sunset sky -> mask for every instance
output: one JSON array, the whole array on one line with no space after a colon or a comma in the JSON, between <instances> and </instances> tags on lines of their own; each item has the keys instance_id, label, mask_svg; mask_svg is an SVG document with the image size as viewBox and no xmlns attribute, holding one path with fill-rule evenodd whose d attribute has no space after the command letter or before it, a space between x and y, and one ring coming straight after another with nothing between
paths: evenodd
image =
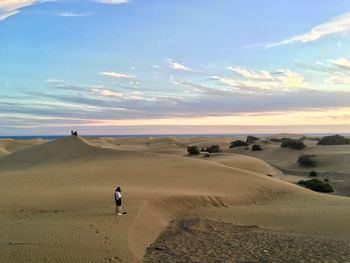
<instances>
[{"instance_id":1,"label":"sunset sky","mask_svg":"<svg viewBox=\"0 0 350 263\"><path fill-rule=\"evenodd\" d=\"M0 135L46 135L63 134L75 129L84 134L147 134L212 133L334 132L350 132L350 0L318 0L132 0L0 0Z\"/></svg>"}]
</instances>

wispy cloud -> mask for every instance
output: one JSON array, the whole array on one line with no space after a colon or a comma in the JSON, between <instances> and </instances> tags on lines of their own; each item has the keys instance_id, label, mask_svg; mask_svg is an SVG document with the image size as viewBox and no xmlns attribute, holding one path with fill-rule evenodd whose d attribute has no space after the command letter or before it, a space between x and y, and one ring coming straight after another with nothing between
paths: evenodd
<instances>
[{"instance_id":1,"label":"wispy cloud","mask_svg":"<svg viewBox=\"0 0 350 263\"><path fill-rule=\"evenodd\" d=\"M330 59L329 62L338 67L345 70L350 71L350 61L345 58L341 58L339 59L333 60L335 59Z\"/></svg>"},{"instance_id":2,"label":"wispy cloud","mask_svg":"<svg viewBox=\"0 0 350 263\"><path fill-rule=\"evenodd\" d=\"M83 17L92 15L92 13L79 13L67 12L64 12L56 14L59 16L66 17Z\"/></svg>"},{"instance_id":3,"label":"wispy cloud","mask_svg":"<svg viewBox=\"0 0 350 263\"><path fill-rule=\"evenodd\" d=\"M46 82L52 84L60 84L64 83L64 80L58 79L47 79Z\"/></svg>"},{"instance_id":4,"label":"wispy cloud","mask_svg":"<svg viewBox=\"0 0 350 263\"><path fill-rule=\"evenodd\" d=\"M192 69L183 64L170 60L169 59L168 64L171 69L185 71L193 71Z\"/></svg>"},{"instance_id":5,"label":"wispy cloud","mask_svg":"<svg viewBox=\"0 0 350 263\"><path fill-rule=\"evenodd\" d=\"M131 1L127 0L96 0L96 2L104 4L111 4L116 5L129 3Z\"/></svg>"},{"instance_id":6,"label":"wispy cloud","mask_svg":"<svg viewBox=\"0 0 350 263\"><path fill-rule=\"evenodd\" d=\"M270 48L282 45L285 45L297 42L304 42L302 43L312 42L332 34L348 32L350 29L350 12L339 16L329 21L322 24L316 26L312 28L309 32L289 38L278 42L267 45L266 48Z\"/></svg>"},{"instance_id":7,"label":"wispy cloud","mask_svg":"<svg viewBox=\"0 0 350 263\"><path fill-rule=\"evenodd\" d=\"M302 74L292 71L288 69L281 69L275 72L261 71L255 71L255 70L237 67L228 67L227 69L239 75L243 79L234 79L226 77L215 75L211 77L211 80L216 80L220 83L224 85L228 86L237 90L246 91L260 91L285 90L290 90L296 88L301 88L305 86L304 82L305 78Z\"/></svg>"},{"instance_id":8,"label":"wispy cloud","mask_svg":"<svg viewBox=\"0 0 350 263\"><path fill-rule=\"evenodd\" d=\"M36 4L40 3L47 2L47 0L1 0L0 3L0 21L2 21L11 16L18 14L22 8L30 6Z\"/></svg>"},{"instance_id":9,"label":"wispy cloud","mask_svg":"<svg viewBox=\"0 0 350 263\"><path fill-rule=\"evenodd\" d=\"M227 69L243 77L243 78L255 80L273 80L273 76L268 72L266 71L260 71L258 72L253 70L249 70L245 68L235 67L227 67Z\"/></svg>"},{"instance_id":10,"label":"wispy cloud","mask_svg":"<svg viewBox=\"0 0 350 263\"><path fill-rule=\"evenodd\" d=\"M114 72L110 71L108 72L101 72L98 74L105 76L114 78L129 79L133 79L137 78L133 75L122 73Z\"/></svg>"},{"instance_id":11,"label":"wispy cloud","mask_svg":"<svg viewBox=\"0 0 350 263\"><path fill-rule=\"evenodd\" d=\"M102 97L115 97L119 98L123 97L123 94L119 92L116 92L105 88L101 88L93 87L95 88L91 88L91 92L95 95Z\"/></svg>"}]
</instances>

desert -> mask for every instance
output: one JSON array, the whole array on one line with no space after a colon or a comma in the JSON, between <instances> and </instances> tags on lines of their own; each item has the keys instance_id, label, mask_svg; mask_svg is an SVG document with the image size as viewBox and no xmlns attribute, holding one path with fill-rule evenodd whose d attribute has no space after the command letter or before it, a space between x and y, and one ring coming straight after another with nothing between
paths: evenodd
<instances>
[{"instance_id":1,"label":"desert","mask_svg":"<svg viewBox=\"0 0 350 263\"><path fill-rule=\"evenodd\" d=\"M1 258L7 262L201 262L206 258L213 262L289 262L293 258L299 262L345 262L349 260L350 228L348 223L350 216L349 208L350 201L343 190L329 194L315 192L295 184L295 179L304 175L288 175L279 169L292 167L300 151L282 148L275 142L262 141L263 148L258 159L256 153L245 147L229 148L230 137L202 138L195 137L181 138L172 137L156 138L96 138L68 136L52 140L17 141L14 147L6 147L8 152L0 158L1 200ZM204 152L197 155L188 155L186 146L197 145L202 148L213 144L221 145L222 151L204 158ZM123 188L124 201L123 210L128 213L120 216L114 212L113 191L118 184ZM307 148L302 151L325 155L327 151L322 147L306 140ZM329 154L347 155L348 145L330 146ZM343 174L346 168L345 159L339 158L339 173ZM346 179L341 189L349 189ZM332 173L337 172L335 163L330 169ZM320 171L327 172L320 162ZM2 140L2 145L9 145L7 140ZM271 159L272 154L277 160Z\"/></svg>"}]
</instances>

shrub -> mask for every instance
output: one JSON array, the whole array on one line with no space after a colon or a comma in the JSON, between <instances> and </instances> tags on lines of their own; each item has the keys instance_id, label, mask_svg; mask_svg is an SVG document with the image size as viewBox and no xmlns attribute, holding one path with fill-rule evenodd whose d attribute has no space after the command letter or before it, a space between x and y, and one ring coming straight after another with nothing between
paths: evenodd
<instances>
[{"instance_id":1,"label":"shrub","mask_svg":"<svg viewBox=\"0 0 350 263\"><path fill-rule=\"evenodd\" d=\"M219 146L220 145L213 145L211 146L206 148L206 152L211 153L217 153L221 152L221 150Z\"/></svg>"},{"instance_id":2,"label":"shrub","mask_svg":"<svg viewBox=\"0 0 350 263\"><path fill-rule=\"evenodd\" d=\"M207 153L202 157L205 158L209 158L211 156L209 155L211 154Z\"/></svg>"},{"instance_id":3,"label":"shrub","mask_svg":"<svg viewBox=\"0 0 350 263\"><path fill-rule=\"evenodd\" d=\"M331 185L322 181L318 179L313 179L305 181L303 180L299 181L298 184L304 186L309 189L314 191L321 192L326 192L324 193L332 192L334 191Z\"/></svg>"},{"instance_id":4,"label":"shrub","mask_svg":"<svg viewBox=\"0 0 350 263\"><path fill-rule=\"evenodd\" d=\"M234 140L236 141L233 141L230 143L230 147L228 148L232 148L244 146L248 146L247 142L246 142L242 140Z\"/></svg>"},{"instance_id":5,"label":"shrub","mask_svg":"<svg viewBox=\"0 0 350 263\"><path fill-rule=\"evenodd\" d=\"M317 144L320 145L343 145L350 144L350 140L349 139L344 137L345 136L337 135L334 135L330 136L326 136L320 139Z\"/></svg>"},{"instance_id":6,"label":"shrub","mask_svg":"<svg viewBox=\"0 0 350 263\"><path fill-rule=\"evenodd\" d=\"M280 142L283 140L279 138L271 138L270 141L275 142Z\"/></svg>"},{"instance_id":7,"label":"shrub","mask_svg":"<svg viewBox=\"0 0 350 263\"><path fill-rule=\"evenodd\" d=\"M310 177L314 177L318 176L318 173L315 171L310 171L309 174Z\"/></svg>"},{"instance_id":8,"label":"shrub","mask_svg":"<svg viewBox=\"0 0 350 263\"><path fill-rule=\"evenodd\" d=\"M262 149L260 145L254 144L252 147L252 151L261 151Z\"/></svg>"},{"instance_id":9,"label":"shrub","mask_svg":"<svg viewBox=\"0 0 350 263\"><path fill-rule=\"evenodd\" d=\"M259 140L260 140L260 138L250 135L248 137L247 135L246 141L248 144L253 143L254 143Z\"/></svg>"},{"instance_id":10,"label":"shrub","mask_svg":"<svg viewBox=\"0 0 350 263\"><path fill-rule=\"evenodd\" d=\"M315 167L316 165L316 161L311 158L315 156L313 155L301 155L300 157L299 155L297 162L300 166L307 167Z\"/></svg>"},{"instance_id":11,"label":"shrub","mask_svg":"<svg viewBox=\"0 0 350 263\"><path fill-rule=\"evenodd\" d=\"M191 155L196 155L200 154L200 152L197 146L188 146L187 149L188 154Z\"/></svg>"},{"instance_id":12,"label":"shrub","mask_svg":"<svg viewBox=\"0 0 350 263\"><path fill-rule=\"evenodd\" d=\"M293 139L282 139L281 146L282 148L286 148L285 147L293 149L300 150L306 147L306 146L302 141Z\"/></svg>"},{"instance_id":13,"label":"shrub","mask_svg":"<svg viewBox=\"0 0 350 263\"><path fill-rule=\"evenodd\" d=\"M330 180L326 178L325 177L324 182L329 182Z\"/></svg>"}]
</instances>

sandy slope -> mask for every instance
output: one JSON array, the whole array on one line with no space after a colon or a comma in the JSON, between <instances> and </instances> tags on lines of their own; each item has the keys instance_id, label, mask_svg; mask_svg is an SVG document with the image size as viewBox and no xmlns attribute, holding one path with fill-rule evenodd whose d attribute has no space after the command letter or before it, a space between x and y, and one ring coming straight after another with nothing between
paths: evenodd
<instances>
[{"instance_id":1,"label":"sandy slope","mask_svg":"<svg viewBox=\"0 0 350 263\"><path fill-rule=\"evenodd\" d=\"M123 144L142 145L146 150L129 151L112 149L122 143L101 139L90 142L73 136L35 146L0 158L0 219L1 223L0 228L0 257L7 262L101 262L108 261L137 262L141 261L147 245L155 240L171 219L187 211L213 217L220 217L230 222L235 220L243 223L251 217L262 225L268 217L269 226L288 231L306 230L312 224L311 234L338 233L350 237L350 226L337 224L340 216L344 222L350 220L350 212L344 208L350 206L350 201L346 198L318 194L266 175L280 172L256 158L238 155L215 157L211 160L151 152L146 149L152 148L156 151L164 149L166 144L173 147L174 140L156 140L158 146L147 145L148 139L139 140L125 139ZM114 215L113 191L117 184L123 188L124 208L128 214L118 217ZM304 220L298 223L282 224L282 220L295 213ZM310 207L321 215L326 214L328 218L315 224L315 214L310 213ZM257 208L267 206L267 213L255 214ZM275 211L279 211L279 220L274 220ZM182 149L177 140L174 144ZM243 212L237 214L238 208ZM338 217L332 216L333 211Z\"/></svg>"},{"instance_id":2,"label":"sandy slope","mask_svg":"<svg viewBox=\"0 0 350 263\"><path fill-rule=\"evenodd\" d=\"M4 139L0 139L0 149L2 149L6 151L8 153L12 153L17 151L22 150L29 147L46 142L48 141L46 140L40 139L24 140Z\"/></svg>"}]
</instances>

